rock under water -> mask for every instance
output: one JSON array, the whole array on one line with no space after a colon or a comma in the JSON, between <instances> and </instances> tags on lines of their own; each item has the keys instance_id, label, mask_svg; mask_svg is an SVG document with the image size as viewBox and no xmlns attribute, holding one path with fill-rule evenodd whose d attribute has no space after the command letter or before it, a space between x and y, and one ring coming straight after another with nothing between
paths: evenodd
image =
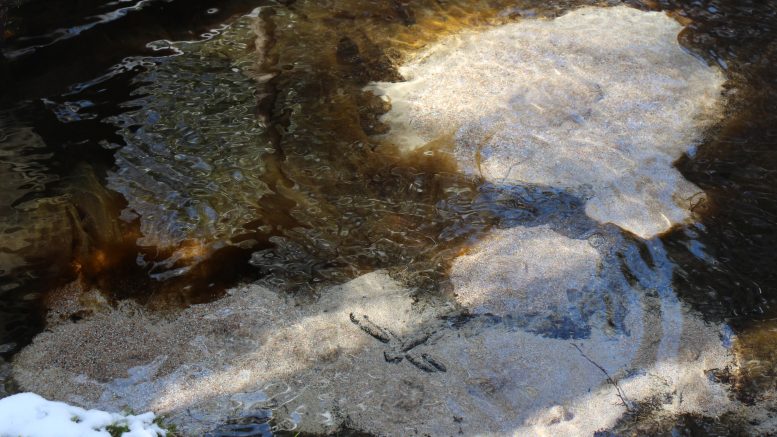
<instances>
[{"instance_id":1,"label":"rock under water","mask_svg":"<svg viewBox=\"0 0 777 437\"><path fill-rule=\"evenodd\" d=\"M126 197L127 207L121 218L126 221L139 219L141 236L138 245L177 250L184 241L199 241L202 246L225 241L249 233L243 225L255 219L261 198L271 190L262 179L266 170L266 155L273 153L273 148L264 137L265 129L254 113L256 102L254 91L259 86L250 75L262 60L263 40L255 15L240 18L204 42L155 42L158 49L173 48L180 54L172 57L156 59L156 64L133 80L140 85L133 93L133 99L123 105L129 110L106 120L116 126L125 143L115 153L116 168L107 175L108 187ZM180 250L168 263L190 255ZM247 50L245 45L255 39L253 50Z\"/></svg>"},{"instance_id":2,"label":"rock under water","mask_svg":"<svg viewBox=\"0 0 777 437\"><path fill-rule=\"evenodd\" d=\"M374 82L367 88L387 97L393 108L380 119L392 128L385 140L412 149L444 138L453 138L455 157L464 171L497 183L532 183L574 189L587 200L586 213L600 222L610 222L646 239L690 218L693 207L703 198L702 190L685 180L672 163L702 140L703 132L721 119L723 74L683 49L676 39L683 26L663 13L645 12L624 6L611 8L581 8L553 20L526 20L478 32L463 33L436 43L399 69L407 81L395 83Z\"/></svg>"}]
</instances>

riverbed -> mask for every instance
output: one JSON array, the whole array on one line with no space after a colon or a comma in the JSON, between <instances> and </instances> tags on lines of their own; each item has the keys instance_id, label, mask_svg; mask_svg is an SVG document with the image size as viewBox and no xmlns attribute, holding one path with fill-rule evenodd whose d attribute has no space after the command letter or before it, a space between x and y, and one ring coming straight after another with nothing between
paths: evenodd
<instances>
[{"instance_id":1,"label":"riverbed","mask_svg":"<svg viewBox=\"0 0 777 437\"><path fill-rule=\"evenodd\" d=\"M168 414L191 434L254 424L256 433L301 431L322 434L347 429L375 434L478 432L629 431L733 433L771 431L776 373L774 322L777 194L774 116L777 103L774 3L614 1L226 2L84 2L64 11L33 0L9 5L4 13L2 77L1 151L0 351L5 394L25 389L89 407L154 409ZM564 360L581 361L523 386L514 382ZM605 422L589 421L609 402L618 406ZM610 134L616 147L585 149ZM658 400L680 386L687 399ZM643 60L639 71L618 70L633 59ZM518 69L498 71L509 55ZM657 377L673 381L654 391Z\"/></svg>"}]
</instances>

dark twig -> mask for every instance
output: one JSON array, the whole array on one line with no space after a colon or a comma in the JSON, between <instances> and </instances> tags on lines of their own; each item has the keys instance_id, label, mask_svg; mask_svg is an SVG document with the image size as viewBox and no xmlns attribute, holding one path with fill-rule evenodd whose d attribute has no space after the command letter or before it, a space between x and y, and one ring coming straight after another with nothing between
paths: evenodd
<instances>
[{"instance_id":1,"label":"dark twig","mask_svg":"<svg viewBox=\"0 0 777 437\"><path fill-rule=\"evenodd\" d=\"M371 322L367 316L363 315L361 320L356 317L352 312L350 315L350 320L363 331L369 335L383 343L389 343L395 336L389 331Z\"/></svg>"},{"instance_id":2,"label":"dark twig","mask_svg":"<svg viewBox=\"0 0 777 437\"><path fill-rule=\"evenodd\" d=\"M577 349L580 354L589 362L599 369L606 377L608 382L615 387L618 396L628 412L632 411L631 407L631 403L628 399L625 393L618 384L609 374L603 367L594 361L584 353L582 349L575 343L571 343L573 347Z\"/></svg>"}]
</instances>

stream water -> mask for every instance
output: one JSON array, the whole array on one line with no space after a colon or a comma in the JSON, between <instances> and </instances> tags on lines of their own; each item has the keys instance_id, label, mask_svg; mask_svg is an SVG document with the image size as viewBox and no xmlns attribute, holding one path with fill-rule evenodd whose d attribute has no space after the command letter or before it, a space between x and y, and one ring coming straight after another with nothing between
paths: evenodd
<instances>
[{"instance_id":1,"label":"stream water","mask_svg":"<svg viewBox=\"0 0 777 437\"><path fill-rule=\"evenodd\" d=\"M430 147L407 153L371 139L389 128L378 120L388 109L382 100L362 91L369 82L400 80L396 65L409 53L460 30L537 16L553 17L580 5L617 5L617 1L368 1L155 0L27 2L0 2L0 236L0 356L9 359L43 329L46 309L65 286L100 290L115 300L131 298L154 309L173 309L218 299L227 288L252 280L302 297L328 284L338 284L382 268L431 297L451 292L450 263L496 228L561 223L570 228L587 226L578 214L584 202L564 188L536 185L507 188L459 172L453 158ZM738 346L749 361L735 391L744 402L755 402L764 390L777 389L777 67L777 1L675 1L629 0L624 3L645 10L667 10L687 24L678 41L695 55L721 68L728 80L726 116L693 151L675 163L683 176L706 192L706 201L693 209L698 221L656 237L674 268L674 289L680 299L712 321L727 323L740 338ZM687 418L682 427L717 432L713 425ZM633 243L647 253L649 244L632 235Z\"/></svg>"}]
</instances>

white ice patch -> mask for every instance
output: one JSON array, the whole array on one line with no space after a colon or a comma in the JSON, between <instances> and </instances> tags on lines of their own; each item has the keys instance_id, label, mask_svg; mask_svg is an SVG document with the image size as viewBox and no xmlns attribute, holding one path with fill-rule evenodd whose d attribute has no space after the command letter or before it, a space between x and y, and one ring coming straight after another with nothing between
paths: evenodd
<instances>
[{"instance_id":1,"label":"white ice patch","mask_svg":"<svg viewBox=\"0 0 777 437\"><path fill-rule=\"evenodd\" d=\"M457 301L474 314L490 314L512 317L516 325L531 332L568 339L586 337L597 329L610 332L635 332L633 326L629 327L627 317L629 311L640 313L642 304L638 293L624 278L615 252L605 246L613 244L600 234L595 234L587 239L577 239L566 237L546 226L518 227L495 231L453 262L450 275Z\"/></svg>"},{"instance_id":2,"label":"white ice patch","mask_svg":"<svg viewBox=\"0 0 777 437\"><path fill-rule=\"evenodd\" d=\"M61 402L49 401L33 393L22 393L0 399L0 436L45 437L110 437L111 435L106 428L112 425L119 429L128 429L120 435L124 437L148 437L165 436L166 432L153 423L155 416L153 412L139 415L125 415L97 410L87 410Z\"/></svg>"},{"instance_id":3,"label":"white ice patch","mask_svg":"<svg viewBox=\"0 0 777 437\"><path fill-rule=\"evenodd\" d=\"M546 226L530 228L518 227L505 230L497 230L475 246L467 255L456 258L451 269L451 276L458 302L478 313L491 313L501 315L512 314L517 311L536 314L542 318L546 318L555 313L562 312L575 303L571 295L593 295L591 288L599 288L597 270L601 262L600 254L585 240L577 240L563 237Z\"/></svg>"},{"instance_id":4,"label":"white ice patch","mask_svg":"<svg viewBox=\"0 0 777 437\"><path fill-rule=\"evenodd\" d=\"M455 141L455 156L464 171L498 183L530 183L573 189L587 199L587 216L604 223L611 222L645 239L690 219L690 209L704 195L699 188L684 179L672 163L701 141L702 132L720 119L722 111L721 91L725 78L719 69L707 65L684 50L676 40L682 26L664 13L644 12L626 6L610 8L582 8L553 20L527 20L475 33L465 33L441 41L399 69L407 81L399 83L374 83L367 88L390 98L392 110L381 119L392 127L386 139L411 150L441 137L452 136Z\"/></svg>"},{"instance_id":5,"label":"white ice patch","mask_svg":"<svg viewBox=\"0 0 777 437\"><path fill-rule=\"evenodd\" d=\"M732 357L720 342L720 326L707 324L694 314L684 310L671 289L672 267L663 261L660 248L650 252L654 268L644 262L635 247L629 246L622 255L635 263L651 295L631 290L621 330L596 320L606 310L600 309L589 318L590 332L576 338L554 338L541 326L532 332L523 329L520 309L508 317L474 314L470 317L440 319L452 308L415 301L417 294L379 271L367 274L340 286L323 290L318 301L304 306L257 285L234 289L220 301L188 308L173 319L156 319L134 310L97 314L78 323L60 325L40 336L16 357L14 378L26 389L34 389L51 397L83 396L88 404L111 410L119 405L168 413L184 435L204 435L231 417L256 417L258 412L271 413L274 423L286 430L330 435L345 423L357 430L382 435L546 435L585 436L614 425L626 410L606 376L589 359L601 366L616 380L631 403L662 398L667 414L691 413L717 416L736 407L723 386L709 379L704 371L732 365ZM114 343L126 348L148 335L139 329L127 336L115 326L140 323L162 336L147 346L152 355L164 356L180 350L184 355L170 357L164 369L150 380L117 379L101 382L93 377L107 361L117 359L91 341L76 353L90 357L85 366L74 366L70 339L115 335ZM522 232L536 232L548 246L535 248L531 269L551 271L552 256L543 253L563 247L577 248L575 241L547 228L504 234L504 238L522 238ZM574 259L608 259L607 250L620 247L603 241L602 247ZM138 374L135 360L117 362L130 374ZM566 314L562 304L540 310ZM530 291L541 297L544 285ZM51 365L55 357L66 365Z\"/></svg>"}]
</instances>

